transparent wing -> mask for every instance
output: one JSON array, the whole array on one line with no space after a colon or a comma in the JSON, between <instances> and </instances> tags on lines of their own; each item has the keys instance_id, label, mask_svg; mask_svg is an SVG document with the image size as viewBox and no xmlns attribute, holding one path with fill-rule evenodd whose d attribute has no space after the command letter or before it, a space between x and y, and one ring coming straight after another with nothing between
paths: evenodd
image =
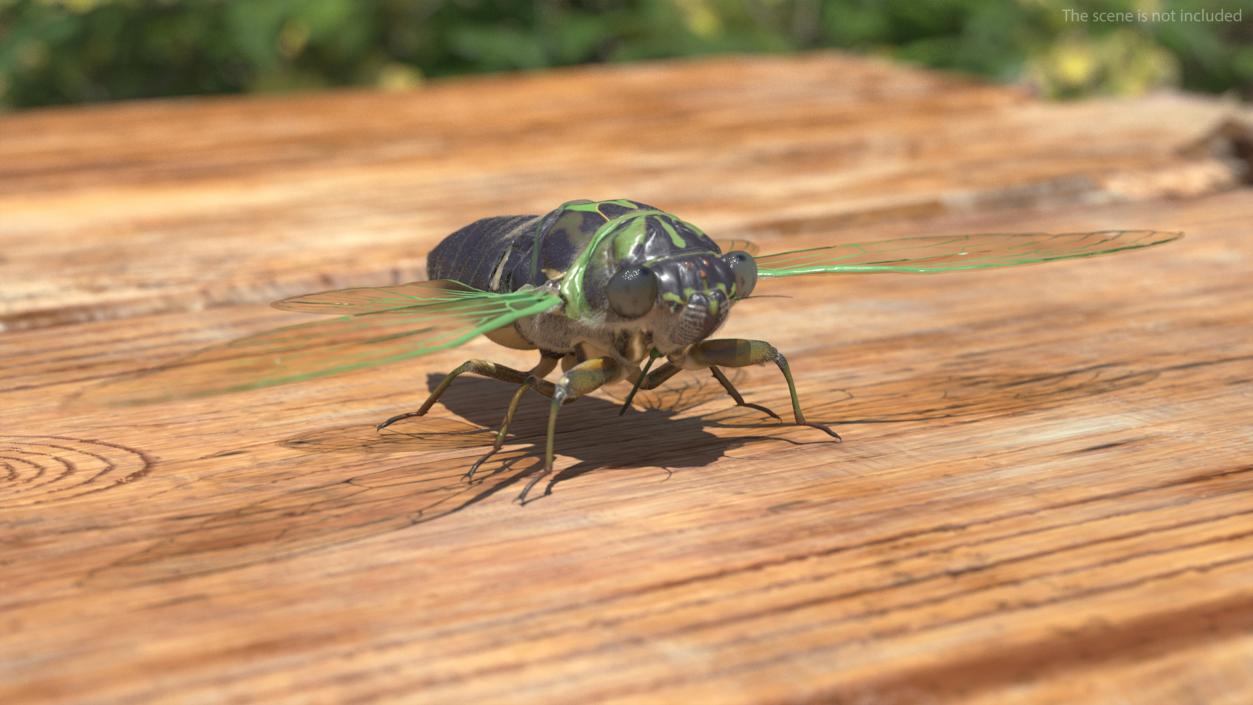
<instances>
[{"instance_id":1,"label":"transparent wing","mask_svg":"<svg viewBox=\"0 0 1253 705\"><path fill-rule=\"evenodd\" d=\"M305 294L273 302L272 306L280 310L319 314L362 314L392 309L433 304L446 305L464 301L480 300L485 292L452 280L431 280L414 282L384 287L372 287L350 288Z\"/></svg>"},{"instance_id":2,"label":"transparent wing","mask_svg":"<svg viewBox=\"0 0 1253 705\"><path fill-rule=\"evenodd\" d=\"M375 289L350 289L293 298L287 310L335 310L336 300L343 301L343 310L364 312L276 329L208 348L169 365L97 386L84 394L83 400L115 406L152 403L241 391L312 379L404 360L457 346L475 337L521 318L546 311L561 303L557 295L537 289L501 294L473 290L463 285L448 286L455 296L425 298L419 303L384 309L374 308L395 297L396 289L409 290L406 286Z\"/></svg>"},{"instance_id":3,"label":"transparent wing","mask_svg":"<svg viewBox=\"0 0 1253 705\"><path fill-rule=\"evenodd\" d=\"M743 239L715 239L715 243L719 246L721 252L726 253L734 251L743 251L747 252L751 255L757 255L760 250L759 246L751 241Z\"/></svg>"},{"instance_id":4,"label":"transparent wing","mask_svg":"<svg viewBox=\"0 0 1253 705\"><path fill-rule=\"evenodd\" d=\"M1138 230L1053 234L1043 233L983 234L908 238L858 244L847 244L793 251L757 257L758 277L780 277L822 273L870 273L885 272L928 273L1021 265L1057 260L1093 256L1159 245L1182 237L1182 233Z\"/></svg>"}]
</instances>

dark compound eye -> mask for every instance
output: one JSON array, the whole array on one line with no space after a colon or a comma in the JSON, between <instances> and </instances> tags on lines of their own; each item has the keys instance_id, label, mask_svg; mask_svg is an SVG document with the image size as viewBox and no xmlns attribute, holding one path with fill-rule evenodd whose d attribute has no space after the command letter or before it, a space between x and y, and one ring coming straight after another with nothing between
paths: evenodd
<instances>
[{"instance_id":1,"label":"dark compound eye","mask_svg":"<svg viewBox=\"0 0 1253 705\"><path fill-rule=\"evenodd\" d=\"M619 315L625 318L638 318L648 313L654 305L658 290L658 280L649 268L636 266L621 270L610 279L607 286L607 292L610 308Z\"/></svg>"},{"instance_id":2,"label":"dark compound eye","mask_svg":"<svg viewBox=\"0 0 1253 705\"><path fill-rule=\"evenodd\" d=\"M735 299L744 298L750 295L755 285L757 278L757 266L755 260L749 253L742 251L735 251L725 254L723 259L731 266L736 282Z\"/></svg>"}]
</instances>

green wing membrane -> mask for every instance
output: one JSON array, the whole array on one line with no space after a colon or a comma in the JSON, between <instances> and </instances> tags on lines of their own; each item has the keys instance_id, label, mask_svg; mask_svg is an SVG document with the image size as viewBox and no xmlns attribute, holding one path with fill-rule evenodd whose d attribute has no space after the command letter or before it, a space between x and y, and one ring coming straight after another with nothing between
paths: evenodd
<instances>
[{"instance_id":1,"label":"green wing membrane","mask_svg":"<svg viewBox=\"0 0 1253 705\"><path fill-rule=\"evenodd\" d=\"M907 238L857 244L846 244L785 252L757 257L758 277L780 277L827 273L930 273L1023 265L1050 261L1093 256L1159 245L1182 237L1182 233L1139 230L1123 230L1060 234L1038 233L988 234Z\"/></svg>"},{"instance_id":2,"label":"green wing membrane","mask_svg":"<svg viewBox=\"0 0 1253 705\"><path fill-rule=\"evenodd\" d=\"M152 403L242 391L317 378L400 361L458 346L474 337L525 317L546 311L560 304L557 294L535 289L502 294L482 291L452 281L435 281L376 288L355 288L304 295L276 302L278 308L294 311L350 314L268 331L206 349L169 365L97 386L85 395L86 400L117 406Z\"/></svg>"}]
</instances>

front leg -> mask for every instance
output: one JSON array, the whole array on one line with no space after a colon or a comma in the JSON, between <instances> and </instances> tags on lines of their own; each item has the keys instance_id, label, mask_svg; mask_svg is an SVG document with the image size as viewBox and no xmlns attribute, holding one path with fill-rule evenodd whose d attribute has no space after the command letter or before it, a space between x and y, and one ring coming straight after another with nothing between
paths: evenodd
<instances>
[{"instance_id":1,"label":"front leg","mask_svg":"<svg viewBox=\"0 0 1253 705\"><path fill-rule=\"evenodd\" d=\"M840 435L825 425L806 421L800 406L794 382L785 357L767 342L737 339L719 339L705 341L694 346L688 350L684 367L741 367L769 362L774 362L780 369L786 381L789 391L796 424L812 427L823 431L840 441Z\"/></svg>"},{"instance_id":2,"label":"front leg","mask_svg":"<svg viewBox=\"0 0 1253 705\"><path fill-rule=\"evenodd\" d=\"M594 357L578 364L568 370L554 385L547 429L544 465L542 471L530 480L524 488L517 499L520 503L525 503L527 494L540 479L551 473L554 461L555 432L557 416L561 406L565 402L587 394L610 382L617 380L624 372L623 366L610 357Z\"/></svg>"}]
</instances>

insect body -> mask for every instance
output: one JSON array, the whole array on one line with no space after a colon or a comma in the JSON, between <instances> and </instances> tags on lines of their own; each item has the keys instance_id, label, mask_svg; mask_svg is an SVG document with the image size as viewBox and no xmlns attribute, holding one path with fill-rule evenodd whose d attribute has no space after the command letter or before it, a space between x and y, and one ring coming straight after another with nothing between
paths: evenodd
<instances>
[{"instance_id":1,"label":"insect body","mask_svg":"<svg viewBox=\"0 0 1253 705\"><path fill-rule=\"evenodd\" d=\"M340 314L336 318L282 328L209 349L164 368L104 385L98 391L111 403L143 403L258 388L387 363L453 347L481 334L506 347L538 350L541 359L527 372L480 360L469 360L451 372L417 411L390 418L380 428L407 417L424 415L460 374L471 372L518 385L491 451L471 467L469 476L502 445L521 398L530 389L551 398L543 472L530 479L519 500L553 467L555 426L561 405L613 381L628 380L638 389L655 388L683 369L708 369L736 403L778 417L773 411L745 402L722 369L772 362L779 367L788 386L795 423L819 429L838 439L835 431L804 419L787 360L765 341L709 338L725 321L735 303L749 297L761 278L827 273L936 272L1007 266L1101 254L1159 244L1181 237L1178 233L1131 231L1055 234L1008 234L910 238L872 243L837 245L756 257L749 244L727 251L698 228L670 214L634 200L570 201L544 216L486 217L448 236L428 255L428 281L386 287L346 289L298 296L274 303L282 310ZM554 381L544 380L560 363L564 372ZM666 361L650 372L654 360Z\"/></svg>"},{"instance_id":2,"label":"insect body","mask_svg":"<svg viewBox=\"0 0 1253 705\"><path fill-rule=\"evenodd\" d=\"M726 258L715 242L698 229L673 216L631 200L570 202L543 217L486 218L449 236L429 254L427 275L432 279L453 279L482 290L503 293L529 288L553 290L564 302L560 310L522 319L487 335L501 344L571 354L601 355L638 363L653 346L666 355L704 339L725 320L732 301L755 283L755 267L750 257Z\"/></svg>"}]
</instances>

